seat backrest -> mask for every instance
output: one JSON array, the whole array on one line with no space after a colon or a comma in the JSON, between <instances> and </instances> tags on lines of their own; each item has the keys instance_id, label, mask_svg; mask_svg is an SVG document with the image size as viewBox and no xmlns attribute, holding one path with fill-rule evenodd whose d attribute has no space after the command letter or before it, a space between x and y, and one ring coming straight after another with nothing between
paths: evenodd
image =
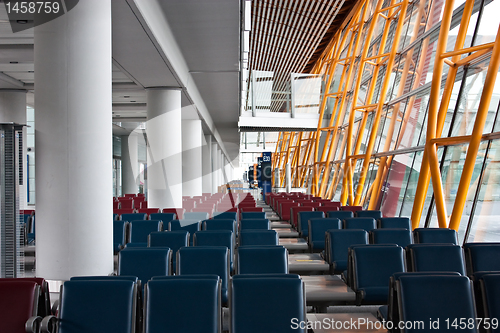
<instances>
[{"instance_id":1,"label":"seat backrest","mask_svg":"<svg viewBox=\"0 0 500 333\"><path fill-rule=\"evenodd\" d=\"M134 200L132 199L128 200L120 200L120 205L121 209L134 209Z\"/></svg>"},{"instance_id":2,"label":"seat backrest","mask_svg":"<svg viewBox=\"0 0 500 333\"><path fill-rule=\"evenodd\" d=\"M343 225L345 229L362 229L368 231L374 230L377 227L375 219L370 217L359 217L355 218L348 218L343 220L344 224Z\"/></svg>"},{"instance_id":3,"label":"seat backrest","mask_svg":"<svg viewBox=\"0 0 500 333\"><path fill-rule=\"evenodd\" d=\"M388 228L384 229L375 229L370 231L370 242L373 244L395 244L400 246L404 248L409 245L413 243L412 236L412 232L407 229L395 229Z\"/></svg>"},{"instance_id":4,"label":"seat backrest","mask_svg":"<svg viewBox=\"0 0 500 333\"><path fill-rule=\"evenodd\" d=\"M177 274L182 275L213 274L218 275L221 279L221 286L222 302L227 303L227 292L230 274L230 266L229 251L227 247L223 246L196 246L194 247L185 247L180 249L177 253Z\"/></svg>"},{"instance_id":5,"label":"seat backrest","mask_svg":"<svg viewBox=\"0 0 500 333\"><path fill-rule=\"evenodd\" d=\"M401 228L405 229L412 230L411 220L409 218L405 217L385 217L387 218L382 218L378 219L378 228Z\"/></svg>"},{"instance_id":6,"label":"seat backrest","mask_svg":"<svg viewBox=\"0 0 500 333\"><path fill-rule=\"evenodd\" d=\"M283 246L241 246L237 249L236 274L262 274L279 273L288 274L288 251Z\"/></svg>"},{"instance_id":7,"label":"seat backrest","mask_svg":"<svg viewBox=\"0 0 500 333\"><path fill-rule=\"evenodd\" d=\"M147 214L145 213L133 213L129 214L122 214L121 216L121 220L124 221L128 221L128 222L140 220L146 220L147 216Z\"/></svg>"},{"instance_id":8,"label":"seat backrest","mask_svg":"<svg viewBox=\"0 0 500 333\"><path fill-rule=\"evenodd\" d=\"M220 284L219 279L205 278L180 278L176 277L149 281L145 289L144 329L144 333L161 333L165 332L165 327L167 322L169 332L196 332L217 333L221 332L221 319Z\"/></svg>"},{"instance_id":9,"label":"seat backrest","mask_svg":"<svg viewBox=\"0 0 500 333\"><path fill-rule=\"evenodd\" d=\"M327 213L327 217L332 218L337 218L341 220L343 220L347 218L352 218L354 217L354 213L350 211L328 211Z\"/></svg>"},{"instance_id":10,"label":"seat backrest","mask_svg":"<svg viewBox=\"0 0 500 333\"><path fill-rule=\"evenodd\" d=\"M194 233L201 230L201 220L193 219L183 219L179 220L173 220L169 222L168 230L170 231L183 230L188 231L190 234L190 244L192 245L193 241L193 237Z\"/></svg>"},{"instance_id":11,"label":"seat backrest","mask_svg":"<svg viewBox=\"0 0 500 333\"><path fill-rule=\"evenodd\" d=\"M242 230L239 236L239 246L271 246L279 244L279 238L278 233L274 230L253 230Z\"/></svg>"},{"instance_id":12,"label":"seat backrest","mask_svg":"<svg viewBox=\"0 0 500 333\"><path fill-rule=\"evenodd\" d=\"M341 221L336 218L324 218L314 219L314 218L309 220L308 242L310 250L315 251L322 251L325 247L325 243L326 231L332 229L341 229Z\"/></svg>"},{"instance_id":13,"label":"seat backrest","mask_svg":"<svg viewBox=\"0 0 500 333\"><path fill-rule=\"evenodd\" d=\"M363 301L369 303L387 304L390 278L394 273L407 271L405 270L404 252L402 247L394 245L366 245L362 246L355 246L352 248L353 262L353 281L353 285L356 292L360 293Z\"/></svg>"},{"instance_id":14,"label":"seat backrest","mask_svg":"<svg viewBox=\"0 0 500 333\"><path fill-rule=\"evenodd\" d=\"M118 253L118 275L131 276L136 276L141 281L143 286L154 276L162 276L171 275L171 259L172 253L169 248L161 248L126 248Z\"/></svg>"},{"instance_id":15,"label":"seat backrest","mask_svg":"<svg viewBox=\"0 0 500 333\"><path fill-rule=\"evenodd\" d=\"M202 229L205 230L226 230L231 231L236 234L237 230L237 227L236 220L230 219L221 219L223 218L219 219L206 220L202 222Z\"/></svg>"},{"instance_id":16,"label":"seat backrest","mask_svg":"<svg viewBox=\"0 0 500 333\"><path fill-rule=\"evenodd\" d=\"M362 206L342 206L339 208L343 211L348 211L355 212L359 211L363 209Z\"/></svg>"},{"instance_id":17,"label":"seat backrest","mask_svg":"<svg viewBox=\"0 0 500 333\"><path fill-rule=\"evenodd\" d=\"M241 210L242 213L253 212L264 212L264 211L263 207L242 207Z\"/></svg>"},{"instance_id":18,"label":"seat backrest","mask_svg":"<svg viewBox=\"0 0 500 333\"><path fill-rule=\"evenodd\" d=\"M200 220L198 221L209 219L210 217L210 213L208 212L195 212L191 211L193 212L188 212L184 213L184 219L191 220Z\"/></svg>"},{"instance_id":19,"label":"seat backrest","mask_svg":"<svg viewBox=\"0 0 500 333\"><path fill-rule=\"evenodd\" d=\"M31 317L37 315L39 295L39 287L37 283L33 281L7 279L7 280L0 279L0 307L2 311L2 332L17 333L24 333L26 321Z\"/></svg>"},{"instance_id":20,"label":"seat backrest","mask_svg":"<svg viewBox=\"0 0 500 333\"><path fill-rule=\"evenodd\" d=\"M237 212L231 212L225 211L223 212L214 212L213 219L226 219L237 220Z\"/></svg>"},{"instance_id":21,"label":"seat backrest","mask_svg":"<svg viewBox=\"0 0 500 333\"><path fill-rule=\"evenodd\" d=\"M368 244L368 233L364 230L348 229L340 229L338 230L328 230L326 233L326 258L328 262L332 267L335 273L339 274L346 270L348 266L348 250L350 246L357 244Z\"/></svg>"},{"instance_id":22,"label":"seat backrest","mask_svg":"<svg viewBox=\"0 0 500 333\"><path fill-rule=\"evenodd\" d=\"M113 221L113 242L114 252L117 253L121 248L121 246L125 245L127 241L127 230L129 222L119 220L117 221Z\"/></svg>"},{"instance_id":23,"label":"seat backrest","mask_svg":"<svg viewBox=\"0 0 500 333\"><path fill-rule=\"evenodd\" d=\"M372 218L376 220L382 218L382 212L377 210L359 210L355 212L355 216L359 218Z\"/></svg>"},{"instance_id":24,"label":"seat backrest","mask_svg":"<svg viewBox=\"0 0 500 333\"><path fill-rule=\"evenodd\" d=\"M468 273L470 275L476 272L481 271L500 271L500 260L497 258L500 258L500 243L468 243L464 244L463 248L464 248L467 267Z\"/></svg>"},{"instance_id":25,"label":"seat backrest","mask_svg":"<svg viewBox=\"0 0 500 333\"><path fill-rule=\"evenodd\" d=\"M285 201L280 203L280 207L281 207L279 212L282 220L289 221L291 217L291 207L298 206L301 204L291 201Z\"/></svg>"},{"instance_id":26,"label":"seat backrest","mask_svg":"<svg viewBox=\"0 0 500 333\"><path fill-rule=\"evenodd\" d=\"M415 228L414 231L414 243L448 243L458 245L458 236L456 231L452 229L444 228Z\"/></svg>"},{"instance_id":27,"label":"seat backrest","mask_svg":"<svg viewBox=\"0 0 500 333\"><path fill-rule=\"evenodd\" d=\"M96 332L97 326L99 332L127 333L135 332L136 319L137 284L131 281L125 280L76 280L72 281L66 281L61 288L59 317L58 326L58 333L73 333Z\"/></svg>"},{"instance_id":28,"label":"seat backrest","mask_svg":"<svg viewBox=\"0 0 500 333\"><path fill-rule=\"evenodd\" d=\"M173 255L182 247L189 246L189 241L190 235L188 231L184 230L179 230L175 231L153 232L149 234L148 243L148 247L168 247L173 251Z\"/></svg>"},{"instance_id":29,"label":"seat backrest","mask_svg":"<svg viewBox=\"0 0 500 333\"><path fill-rule=\"evenodd\" d=\"M158 208L140 208L139 210L138 208L138 213L144 213L148 215L152 214L156 214L160 212L160 209Z\"/></svg>"},{"instance_id":30,"label":"seat backrest","mask_svg":"<svg viewBox=\"0 0 500 333\"><path fill-rule=\"evenodd\" d=\"M230 268L231 273L233 269L233 262L235 243L236 243L235 236L233 232L228 230L206 230L202 231L199 231L194 234L194 246L226 246L229 250Z\"/></svg>"},{"instance_id":31,"label":"seat backrest","mask_svg":"<svg viewBox=\"0 0 500 333\"><path fill-rule=\"evenodd\" d=\"M175 213L176 215L176 219L182 219L184 214L186 211L186 209L182 208L164 208L162 211L162 213Z\"/></svg>"},{"instance_id":32,"label":"seat backrest","mask_svg":"<svg viewBox=\"0 0 500 333\"><path fill-rule=\"evenodd\" d=\"M408 265L411 271L420 272L447 271L460 273L462 275L466 275L464 256L462 248L460 246L451 244L412 244L407 247L410 261Z\"/></svg>"},{"instance_id":33,"label":"seat backrest","mask_svg":"<svg viewBox=\"0 0 500 333\"><path fill-rule=\"evenodd\" d=\"M163 222L156 220L141 220L137 221L130 221L130 243L147 243L149 234L152 232L161 231L163 230Z\"/></svg>"},{"instance_id":34,"label":"seat backrest","mask_svg":"<svg viewBox=\"0 0 500 333\"><path fill-rule=\"evenodd\" d=\"M290 223L296 228L298 228L298 223L299 213L302 212L314 212L314 207L302 206L291 207Z\"/></svg>"},{"instance_id":35,"label":"seat backrest","mask_svg":"<svg viewBox=\"0 0 500 333\"><path fill-rule=\"evenodd\" d=\"M298 212L297 224L298 222L297 228L299 232L302 237L307 237L309 233L308 229L308 223L310 219L317 218L325 218L325 216L324 212L320 211L299 211L301 212Z\"/></svg>"},{"instance_id":36,"label":"seat backrest","mask_svg":"<svg viewBox=\"0 0 500 333\"><path fill-rule=\"evenodd\" d=\"M299 327L298 323L306 323L305 289L302 280L296 278L276 277L255 277L253 278L237 278L232 280L231 286L230 329L231 333L243 333L266 332L281 333L296 332L305 333L307 329ZM293 324L293 320L297 320L297 328Z\"/></svg>"},{"instance_id":37,"label":"seat backrest","mask_svg":"<svg viewBox=\"0 0 500 333\"><path fill-rule=\"evenodd\" d=\"M242 212L241 215L241 219L265 219L266 217L266 213L264 212Z\"/></svg>"},{"instance_id":38,"label":"seat backrest","mask_svg":"<svg viewBox=\"0 0 500 333\"><path fill-rule=\"evenodd\" d=\"M484 318L500 318L500 272L494 274L486 274L481 277L480 282L480 288L481 292L484 311ZM498 332L498 324L496 329L492 332Z\"/></svg>"},{"instance_id":39,"label":"seat backrest","mask_svg":"<svg viewBox=\"0 0 500 333\"><path fill-rule=\"evenodd\" d=\"M421 328L415 327L412 331L422 331L433 332L429 319L430 317L434 323L439 320L441 330L444 330L441 325L446 324L446 320L452 321L452 318L457 318L460 325L460 318L464 318L467 322L471 317L474 322L476 316L475 312L472 290L470 280L464 276L421 275L423 276L402 276L396 282L398 297L398 306L400 310L400 320L404 322L422 323L418 325L426 325ZM460 332L477 332L475 325L465 325L465 327L461 327ZM405 332L410 332L410 330L405 330Z\"/></svg>"},{"instance_id":40,"label":"seat backrest","mask_svg":"<svg viewBox=\"0 0 500 333\"><path fill-rule=\"evenodd\" d=\"M335 212L339 210L339 208L338 207L324 206L320 206L315 208L316 211L320 211L325 213L325 216L328 216L328 212Z\"/></svg>"},{"instance_id":41,"label":"seat backrest","mask_svg":"<svg viewBox=\"0 0 500 333\"><path fill-rule=\"evenodd\" d=\"M150 220L160 220L165 224L163 225L167 225L169 221L176 219L176 214L174 213L153 213L151 214L150 215Z\"/></svg>"},{"instance_id":42,"label":"seat backrest","mask_svg":"<svg viewBox=\"0 0 500 333\"><path fill-rule=\"evenodd\" d=\"M268 219L242 219L240 222L240 230L255 229L261 229L268 230L271 228L270 225L270 220Z\"/></svg>"}]
</instances>

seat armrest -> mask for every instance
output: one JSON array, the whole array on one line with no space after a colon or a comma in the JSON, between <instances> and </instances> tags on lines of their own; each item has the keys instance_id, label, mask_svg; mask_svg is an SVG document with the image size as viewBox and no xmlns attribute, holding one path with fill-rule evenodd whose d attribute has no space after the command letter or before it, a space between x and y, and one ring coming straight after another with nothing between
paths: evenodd
<instances>
[{"instance_id":1,"label":"seat armrest","mask_svg":"<svg viewBox=\"0 0 500 333\"><path fill-rule=\"evenodd\" d=\"M59 308L59 300L55 300L51 308L51 314L55 316L57 316Z\"/></svg>"},{"instance_id":2,"label":"seat armrest","mask_svg":"<svg viewBox=\"0 0 500 333\"><path fill-rule=\"evenodd\" d=\"M51 315L43 318L42 322L41 320L41 325L40 332L43 333L55 333L57 329L57 324L58 320L56 316Z\"/></svg>"},{"instance_id":3,"label":"seat armrest","mask_svg":"<svg viewBox=\"0 0 500 333\"><path fill-rule=\"evenodd\" d=\"M40 330L40 326L42 321L42 317L38 316L33 316L28 319L25 324L25 331L28 333L38 333Z\"/></svg>"}]
</instances>

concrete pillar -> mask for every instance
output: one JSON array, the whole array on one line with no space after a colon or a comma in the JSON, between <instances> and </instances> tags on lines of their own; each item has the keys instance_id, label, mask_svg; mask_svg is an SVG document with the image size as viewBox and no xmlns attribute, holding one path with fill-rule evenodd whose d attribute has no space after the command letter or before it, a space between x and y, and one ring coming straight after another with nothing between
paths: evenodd
<instances>
[{"instance_id":1,"label":"concrete pillar","mask_svg":"<svg viewBox=\"0 0 500 333\"><path fill-rule=\"evenodd\" d=\"M147 168L148 207L157 208L182 208L182 155L181 92L180 88L156 88L147 90L147 114L148 120L146 126L147 139L148 145L147 150L148 170Z\"/></svg>"},{"instance_id":2,"label":"concrete pillar","mask_svg":"<svg viewBox=\"0 0 500 333\"><path fill-rule=\"evenodd\" d=\"M201 120L182 120L182 175L183 185L182 183L183 196L202 196L202 175L203 177L202 168L202 154L203 134L201 124Z\"/></svg>"},{"instance_id":3,"label":"concrete pillar","mask_svg":"<svg viewBox=\"0 0 500 333\"><path fill-rule=\"evenodd\" d=\"M26 90L0 90L0 123L7 122L12 122L20 124L26 124L27 121L26 116L27 109L26 104ZM27 132L24 128L23 135L23 184L20 189L21 191L19 198L19 207L22 209L28 209L27 204L27 185L29 181L27 177L28 173L27 157Z\"/></svg>"},{"instance_id":4,"label":"concrete pillar","mask_svg":"<svg viewBox=\"0 0 500 333\"><path fill-rule=\"evenodd\" d=\"M70 11L55 19L34 28L34 54L36 97L35 103L36 115L36 138L36 269L37 275L50 280L66 280L75 275L107 275L113 272L112 171L112 121L111 0L83 0Z\"/></svg>"},{"instance_id":5,"label":"concrete pillar","mask_svg":"<svg viewBox=\"0 0 500 333\"><path fill-rule=\"evenodd\" d=\"M212 193L217 193L218 189L218 150L217 148L218 146L214 139L211 145L211 154L212 174Z\"/></svg>"},{"instance_id":6,"label":"concrete pillar","mask_svg":"<svg viewBox=\"0 0 500 333\"><path fill-rule=\"evenodd\" d=\"M212 142L212 135L204 135L204 144L202 148L202 160L203 158L202 167L202 193L212 193L212 148L211 150Z\"/></svg>"},{"instance_id":7,"label":"concrete pillar","mask_svg":"<svg viewBox=\"0 0 500 333\"><path fill-rule=\"evenodd\" d=\"M138 186L137 182L136 175L138 175L138 141L137 136L133 131L130 135L126 136L121 136L121 160L122 182L122 194L134 194L138 193Z\"/></svg>"}]
</instances>

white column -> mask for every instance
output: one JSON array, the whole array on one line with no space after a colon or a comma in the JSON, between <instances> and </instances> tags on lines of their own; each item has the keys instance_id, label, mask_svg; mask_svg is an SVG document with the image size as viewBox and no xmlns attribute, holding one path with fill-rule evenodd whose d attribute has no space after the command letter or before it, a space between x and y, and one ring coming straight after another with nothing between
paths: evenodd
<instances>
[{"instance_id":1,"label":"white column","mask_svg":"<svg viewBox=\"0 0 500 333\"><path fill-rule=\"evenodd\" d=\"M202 183L203 185L202 176L202 154L203 134L201 124L201 120L182 120L182 178L183 182L182 189L183 196L202 196Z\"/></svg>"},{"instance_id":2,"label":"white column","mask_svg":"<svg viewBox=\"0 0 500 333\"><path fill-rule=\"evenodd\" d=\"M148 120L146 126L147 139L148 145L147 150L148 170L147 168L148 207L157 208L182 208L182 157L181 92L180 88L158 88L147 90L147 114Z\"/></svg>"},{"instance_id":3,"label":"white column","mask_svg":"<svg viewBox=\"0 0 500 333\"><path fill-rule=\"evenodd\" d=\"M225 160L225 156L222 151L223 150L219 149L220 167L220 185L224 185L226 184L226 180L225 167L226 165Z\"/></svg>"},{"instance_id":4,"label":"white column","mask_svg":"<svg viewBox=\"0 0 500 333\"><path fill-rule=\"evenodd\" d=\"M130 135L126 136L121 136L121 161L122 183L122 194L136 194L138 191L138 186L137 182L136 175L138 175L138 141L137 136L133 131Z\"/></svg>"},{"instance_id":5,"label":"white column","mask_svg":"<svg viewBox=\"0 0 500 333\"><path fill-rule=\"evenodd\" d=\"M212 174L212 193L217 193L218 189L218 155L217 144L214 139L212 143L211 148L211 154Z\"/></svg>"},{"instance_id":6,"label":"white column","mask_svg":"<svg viewBox=\"0 0 500 333\"><path fill-rule=\"evenodd\" d=\"M111 0L83 0L70 11L55 19L34 28L34 53L36 98L35 102L36 116L36 244L36 274L50 280L65 280L76 275L107 275L113 272L112 172L112 117Z\"/></svg>"},{"instance_id":7,"label":"white column","mask_svg":"<svg viewBox=\"0 0 500 333\"><path fill-rule=\"evenodd\" d=\"M26 116L27 111L26 104L26 90L0 90L0 123L5 122L12 122L20 124L26 124L27 121ZM27 177L28 173L27 156L27 130L24 128L23 135L23 183L19 199L20 203L19 207L22 209L27 209L27 185L29 181Z\"/></svg>"},{"instance_id":8,"label":"white column","mask_svg":"<svg viewBox=\"0 0 500 333\"><path fill-rule=\"evenodd\" d=\"M212 135L204 135L204 144L202 148L202 157L203 161L202 166L202 174L203 172L202 181L202 193L212 193L212 156L211 152L212 140Z\"/></svg>"}]
</instances>

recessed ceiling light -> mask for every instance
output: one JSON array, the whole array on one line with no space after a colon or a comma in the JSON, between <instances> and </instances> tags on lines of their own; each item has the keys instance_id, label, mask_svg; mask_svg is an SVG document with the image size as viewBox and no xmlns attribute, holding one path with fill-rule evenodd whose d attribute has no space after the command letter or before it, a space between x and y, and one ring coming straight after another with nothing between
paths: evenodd
<instances>
[{"instance_id":1,"label":"recessed ceiling light","mask_svg":"<svg viewBox=\"0 0 500 333\"><path fill-rule=\"evenodd\" d=\"M11 64L18 64L18 62L16 61L10 61Z\"/></svg>"},{"instance_id":2,"label":"recessed ceiling light","mask_svg":"<svg viewBox=\"0 0 500 333\"><path fill-rule=\"evenodd\" d=\"M130 101L131 103L135 103L137 101L133 100L135 101Z\"/></svg>"},{"instance_id":3,"label":"recessed ceiling light","mask_svg":"<svg viewBox=\"0 0 500 333\"><path fill-rule=\"evenodd\" d=\"M17 23L20 24L27 24L28 22L28 20L17 20Z\"/></svg>"},{"instance_id":4,"label":"recessed ceiling light","mask_svg":"<svg viewBox=\"0 0 500 333\"><path fill-rule=\"evenodd\" d=\"M130 98L130 96L126 95L122 97L126 98Z\"/></svg>"}]
</instances>

